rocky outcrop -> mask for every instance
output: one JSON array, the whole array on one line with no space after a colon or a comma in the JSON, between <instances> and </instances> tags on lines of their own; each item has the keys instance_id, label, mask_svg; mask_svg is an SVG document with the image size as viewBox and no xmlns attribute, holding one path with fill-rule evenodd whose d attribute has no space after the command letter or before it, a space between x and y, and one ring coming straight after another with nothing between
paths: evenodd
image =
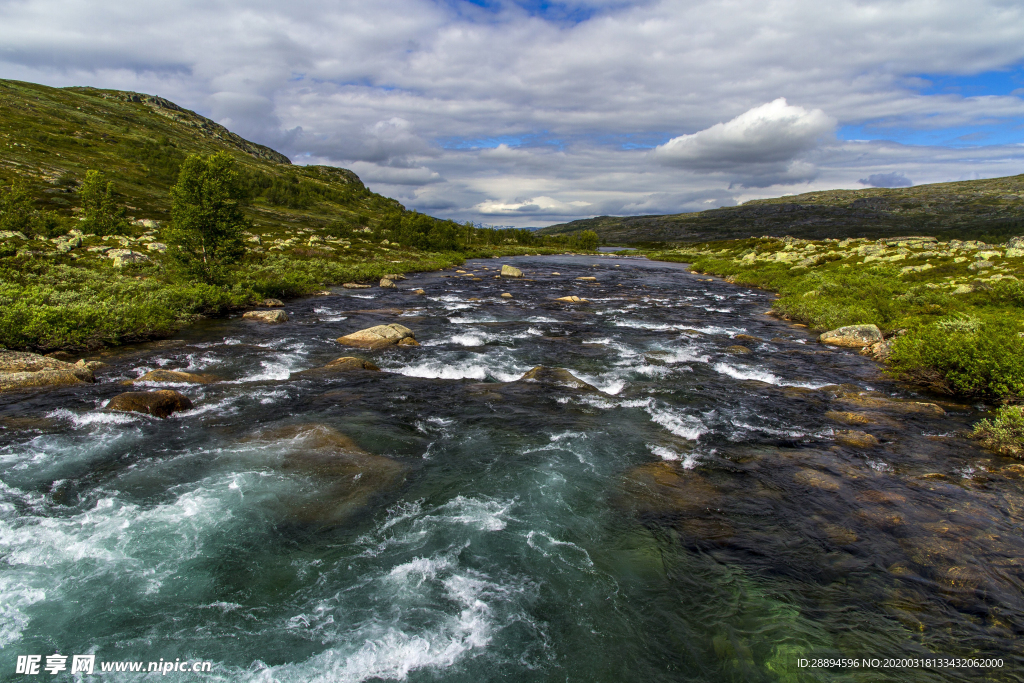
<instances>
[{"instance_id":1,"label":"rocky outcrop","mask_svg":"<svg viewBox=\"0 0 1024 683\"><path fill-rule=\"evenodd\" d=\"M825 332L819 336L819 342L827 344L852 348L861 348L873 345L883 341L883 336L881 331L876 325L871 324L867 325L854 325L846 326Z\"/></svg>"},{"instance_id":2,"label":"rocky outcrop","mask_svg":"<svg viewBox=\"0 0 1024 683\"><path fill-rule=\"evenodd\" d=\"M25 389L67 386L95 381L93 371L103 363L80 361L74 364L37 354L2 350L0 354L0 391L13 391Z\"/></svg>"},{"instance_id":3,"label":"rocky outcrop","mask_svg":"<svg viewBox=\"0 0 1024 683\"><path fill-rule=\"evenodd\" d=\"M413 333L410 329L398 324L387 324L364 329L345 336L339 337L336 341L344 345L375 350L394 345L417 345Z\"/></svg>"},{"instance_id":4,"label":"rocky outcrop","mask_svg":"<svg viewBox=\"0 0 1024 683\"><path fill-rule=\"evenodd\" d=\"M500 273L501 277L512 278L523 278L523 273L520 269L507 265L502 265L501 271Z\"/></svg>"},{"instance_id":5,"label":"rocky outcrop","mask_svg":"<svg viewBox=\"0 0 1024 683\"><path fill-rule=\"evenodd\" d=\"M114 396L106 406L107 410L145 413L160 418L165 418L176 412L193 409L193 404L187 397L176 391L170 390L160 390L148 392L129 392Z\"/></svg>"},{"instance_id":6,"label":"rocky outcrop","mask_svg":"<svg viewBox=\"0 0 1024 683\"><path fill-rule=\"evenodd\" d=\"M279 310L261 311L258 310L254 311L248 311L243 314L243 320L274 324L286 322L289 318L283 310Z\"/></svg>"},{"instance_id":7,"label":"rocky outcrop","mask_svg":"<svg viewBox=\"0 0 1024 683\"><path fill-rule=\"evenodd\" d=\"M521 377L518 382L535 382L540 384L557 386L587 392L600 392L597 388L578 378L568 371L562 368L552 368L544 366L536 366Z\"/></svg>"},{"instance_id":8,"label":"rocky outcrop","mask_svg":"<svg viewBox=\"0 0 1024 683\"><path fill-rule=\"evenodd\" d=\"M159 369L150 371L128 383L155 382L206 384L217 381L220 379L212 375L192 373L181 371Z\"/></svg>"},{"instance_id":9,"label":"rocky outcrop","mask_svg":"<svg viewBox=\"0 0 1024 683\"><path fill-rule=\"evenodd\" d=\"M114 267L120 268L126 265L144 262L150 260L148 256L128 249L111 249L104 252L104 258L109 258L113 260Z\"/></svg>"}]
</instances>

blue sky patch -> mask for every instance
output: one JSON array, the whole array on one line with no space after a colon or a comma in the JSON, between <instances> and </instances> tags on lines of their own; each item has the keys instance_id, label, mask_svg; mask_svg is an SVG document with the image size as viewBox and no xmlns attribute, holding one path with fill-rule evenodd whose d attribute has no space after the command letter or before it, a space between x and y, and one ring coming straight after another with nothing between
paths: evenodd
<instances>
[{"instance_id":1,"label":"blue sky patch","mask_svg":"<svg viewBox=\"0 0 1024 683\"><path fill-rule=\"evenodd\" d=\"M923 95L957 94L964 97L1024 95L1024 68L1018 67L1013 69L985 72L971 76L920 74L912 77L915 81L910 87Z\"/></svg>"}]
</instances>

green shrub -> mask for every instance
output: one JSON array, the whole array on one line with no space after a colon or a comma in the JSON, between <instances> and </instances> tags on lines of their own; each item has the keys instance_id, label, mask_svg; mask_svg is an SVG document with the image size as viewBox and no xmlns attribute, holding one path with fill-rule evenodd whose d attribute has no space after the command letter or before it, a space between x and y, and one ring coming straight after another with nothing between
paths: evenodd
<instances>
[{"instance_id":1,"label":"green shrub","mask_svg":"<svg viewBox=\"0 0 1024 683\"><path fill-rule=\"evenodd\" d=\"M1024 407L1017 405L1008 405L997 410L995 417L991 420L983 420L976 424L971 435L986 447L1003 455L1019 458L1024 457Z\"/></svg>"},{"instance_id":2,"label":"green shrub","mask_svg":"<svg viewBox=\"0 0 1024 683\"><path fill-rule=\"evenodd\" d=\"M1004 398L1024 396L1024 339L1020 335L1020 325L1015 319L997 315L974 315L958 314L914 329L894 342L890 362L895 373L906 379L919 379L929 372L941 375L947 391L968 396L988 396ZM930 382L936 388L943 388Z\"/></svg>"}]
</instances>

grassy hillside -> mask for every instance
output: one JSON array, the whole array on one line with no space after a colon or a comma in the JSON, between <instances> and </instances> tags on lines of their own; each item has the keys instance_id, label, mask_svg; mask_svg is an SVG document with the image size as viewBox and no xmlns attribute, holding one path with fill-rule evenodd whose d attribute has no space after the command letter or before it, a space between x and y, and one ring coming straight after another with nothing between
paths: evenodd
<instances>
[{"instance_id":1,"label":"grassy hillside","mask_svg":"<svg viewBox=\"0 0 1024 683\"><path fill-rule=\"evenodd\" d=\"M548 227L538 232L554 236L586 229L596 231L604 243L670 243L749 238L763 235L780 236L788 235L808 239L878 238L905 235L926 235L947 239L969 239L996 242L1024 233L1024 175L1001 178L923 185L907 188L871 188L859 190L831 190L748 202L742 205L686 214L625 217L602 216Z\"/></svg>"},{"instance_id":2,"label":"grassy hillside","mask_svg":"<svg viewBox=\"0 0 1024 683\"><path fill-rule=\"evenodd\" d=\"M527 231L482 230L408 211L396 201L369 191L352 171L327 166L294 166L281 153L243 139L212 121L161 98L137 93L81 88L55 88L0 79L0 346L35 350L76 349L167 335L198 316L217 315L268 297L298 296L350 280L372 280L389 273L445 267L471 256L589 247L596 237L539 237ZM226 282L190 281L175 273L166 252L172 217L169 192L189 154L209 155L220 152L231 154L239 175L247 225L244 256L232 266ZM90 234L83 207L83 182L91 169L114 184L113 202L126 211L120 235Z\"/></svg>"}]
</instances>

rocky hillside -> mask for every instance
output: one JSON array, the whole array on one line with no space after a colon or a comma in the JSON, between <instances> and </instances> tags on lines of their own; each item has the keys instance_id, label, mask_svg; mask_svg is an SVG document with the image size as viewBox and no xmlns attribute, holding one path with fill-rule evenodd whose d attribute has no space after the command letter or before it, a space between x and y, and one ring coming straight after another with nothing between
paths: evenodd
<instances>
[{"instance_id":1,"label":"rocky hillside","mask_svg":"<svg viewBox=\"0 0 1024 683\"><path fill-rule=\"evenodd\" d=\"M817 239L878 238L911 234L933 236L945 239L978 239L994 243L1024 233L1024 175L1000 178L924 185L907 188L873 188L858 190L831 190L748 202L742 205L686 214L621 217L602 216L548 227L538 232L542 234L559 234L588 229L596 231L604 243L694 242L745 238L764 235Z\"/></svg>"}]
</instances>

